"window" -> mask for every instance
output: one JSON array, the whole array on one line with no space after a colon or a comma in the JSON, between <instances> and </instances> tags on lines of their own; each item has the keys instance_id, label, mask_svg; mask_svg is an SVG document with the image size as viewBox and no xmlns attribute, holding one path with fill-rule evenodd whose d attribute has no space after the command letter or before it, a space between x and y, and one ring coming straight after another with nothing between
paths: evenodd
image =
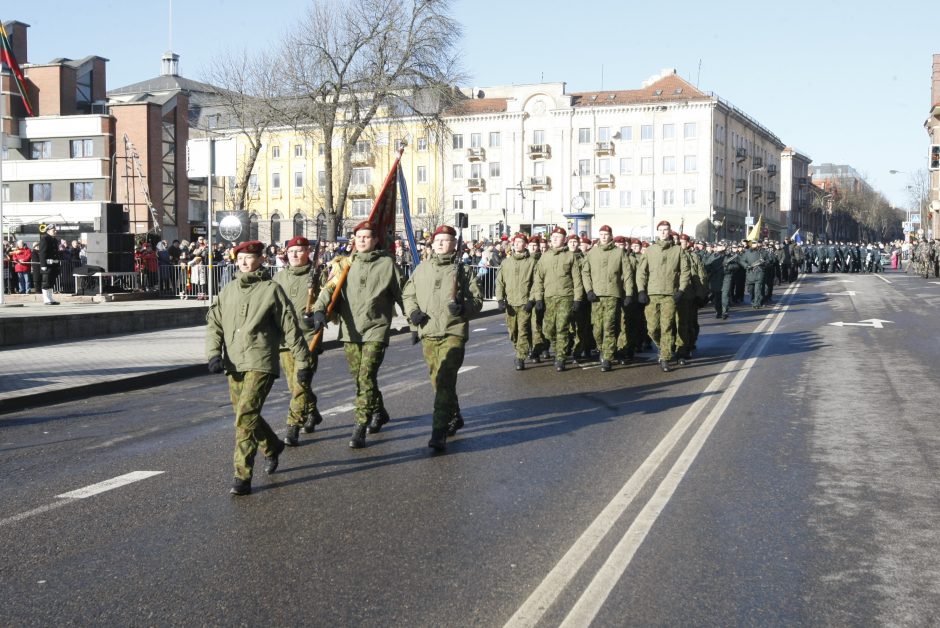
<instances>
[{"instance_id":1,"label":"window","mask_svg":"<svg viewBox=\"0 0 940 628\"><path fill-rule=\"evenodd\" d=\"M294 147L294 157L297 158L302 158L304 154L303 145L301 144L295 144Z\"/></svg>"},{"instance_id":2,"label":"window","mask_svg":"<svg viewBox=\"0 0 940 628\"><path fill-rule=\"evenodd\" d=\"M293 219L293 231L292 236L295 237L304 235L305 217L300 213L296 213Z\"/></svg>"},{"instance_id":3,"label":"window","mask_svg":"<svg viewBox=\"0 0 940 628\"><path fill-rule=\"evenodd\" d=\"M258 240L259 226L259 220L257 214L253 213L249 217L249 239L254 240Z\"/></svg>"},{"instance_id":4,"label":"window","mask_svg":"<svg viewBox=\"0 0 940 628\"><path fill-rule=\"evenodd\" d=\"M318 187L320 188L321 192L325 192L326 186L326 175L325 171L321 170L317 172L317 177Z\"/></svg>"},{"instance_id":5,"label":"window","mask_svg":"<svg viewBox=\"0 0 940 628\"><path fill-rule=\"evenodd\" d=\"M481 164L475 163L470 165L470 177L478 179L482 177L482 171Z\"/></svg>"},{"instance_id":6,"label":"window","mask_svg":"<svg viewBox=\"0 0 940 628\"><path fill-rule=\"evenodd\" d=\"M427 215L427 198L419 197L417 200L417 215Z\"/></svg>"},{"instance_id":7,"label":"window","mask_svg":"<svg viewBox=\"0 0 940 628\"><path fill-rule=\"evenodd\" d=\"M271 184L272 190L280 190L280 173L275 171L272 175L272 179Z\"/></svg>"},{"instance_id":8,"label":"window","mask_svg":"<svg viewBox=\"0 0 940 628\"><path fill-rule=\"evenodd\" d=\"M458 211L463 210L464 205L463 196L453 196L453 209Z\"/></svg>"},{"instance_id":9,"label":"window","mask_svg":"<svg viewBox=\"0 0 940 628\"><path fill-rule=\"evenodd\" d=\"M51 158L51 141L38 141L31 143L31 159L47 159Z\"/></svg>"},{"instance_id":10,"label":"window","mask_svg":"<svg viewBox=\"0 0 940 628\"><path fill-rule=\"evenodd\" d=\"M684 123L684 139L690 139L695 138L697 134L696 122Z\"/></svg>"},{"instance_id":11,"label":"window","mask_svg":"<svg viewBox=\"0 0 940 628\"><path fill-rule=\"evenodd\" d=\"M641 140L653 140L653 125L641 125Z\"/></svg>"},{"instance_id":12,"label":"window","mask_svg":"<svg viewBox=\"0 0 940 628\"><path fill-rule=\"evenodd\" d=\"M606 142L610 141L610 127L599 127L597 130L597 140L600 142Z\"/></svg>"},{"instance_id":13,"label":"window","mask_svg":"<svg viewBox=\"0 0 940 628\"><path fill-rule=\"evenodd\" d=\"M352 202L352 215L356 218L362 218L367 217L371 209L372 201L368 199L354 199Z\"/></svg>"},{"instance_id":14,"label":"window","mask_svg":"<svg viewBox=\"0 0 940 628\"><path fill-rule=\"evenodd\" d=\"M471 137L471 148L478 148L482 147L482 133L472 133L470 137Z\"/></svg>"},{"instance_id":15,"label":"window","mask_svg":"<svg viewBox=\"0 0 940 628\"><path fill-rule=\"evenodd\" d=\"M51 183L45 182L47 183L34 183L30 184L30 202L51 201L51 195L52 187Z\"/></svg>"},{"instance_id":16,"label":"window","mask_svg":"<svg viewBox=\"0 0 940 628\"><path fill-rule=\"evenodd\" d=\"M620 137L621 141L632 141L632 126L625 126L620 128Z\"/></svg>"},{"instance_id":17,"label":"window","mask_svg":"<svg viewBox=\"0 0 940 628\"><path fill-rule=\"evenodd\" d=\"M633 172L633 158L620 158L620 167L619 171L621 175L631 175Z\"/></svg>"},{"instance_id":18,"label":"window","mask_svg":"<svg viewBox=\"0 0 940 628\"><path fill-rule=\"evenodd\" d=\"M427 183L427 166L418 166L416 174L417 174L417 183Z\"/></svg>"},{"instance_id":19,"label":"window","mask_svg":"<svg viewBox=\"0 0 940 628\"><path fill-rule=\"evenodd\" d=\"M676 161L674 156L663 156L663 173L675 173Z\"/></svg>"},{"instance_id":20,"label":"window","mask_svg":"<svg viewBox=\"0 0 940 628\"><path fill-rule=\"evenodd\" d=\"M695 189L684 189L683 199L684 205L688 206L695 204Z\"/></svg>"},{"instance_id":21,"label":"window","mask_svg":"<svg viewBox=\"0 0 940 628\"><path fill-rule=\"evenodd\" d=\"M653 171L653 157L641 157L641 165L640 174L651 174Z\"/></svg>"},{"instance_id":22,"label":"window","mask_svg":"<svg viewBox=\"0 0 940 628\"><path fill-rule=\"evenodd\" d=\"M578 141L580 144L591 143L591 128L580 128L578 135Z\"/></svg>"},{"instance_id":23,"label":"window","mask_svg":"<svg viewBox=\"0 0 940 628\"><path fill-rule=\"evenodd\" d=\"M270 219L271 223L271 243L281 243L280 233L281 229L280 228L280 217L278 213L272 214Z\"/></svg>"},{"instance_id":24,"label":"window","mask_svg":"<svg viewBox=\"0 0 940 628\"><path fill-rule=\"evenodd\" d=\"M541 144L545 144L545 130L533 130L533 144L539 145Z\"/></svg>"},{"instance_id":25,"label":"window","mask_svg":"<svg viewBox=\"0 0 940 628\"><path fill-rule=\"evenodd\" d=\"M545 162L541 161L533 162L533 176L538 177L545 177Z\"/></svg>"},{"instance_id":26,"label":"window","mask_svg":"<svg viewBox=\"0 0 940 628\"><path fill-rule=\"evenodd\" d=\"M626 208L631 206L631 191L620 191L620 208Z\"/></svg>"},{"instance_id":27,"label":"window","mask_svg":"<svg viewBox=\"0 0 940 628\"><path fill-rule=\"evenodd\" d=\"M257 192L259 188L258 187L258 174L251 174L249 177L248 184L249 190L253 192Z\"/></svg>"},{"instance_id":28,"label":"window","mask_svg":"<svg viewBox=\"0 0 940 628\"><path fill-rule=\"evenodd\" d=\"M278 145L273 145L271 148L271 158L274 159L279 159L280 157L280 146Z\"/></svg>"},{"instance_id":29,"label":"window","mask_svg":"<svg viewBox=\"0 0 940 628\"><path fill-rule=\"evenodd\" d=\"M489 176L492 178L500 178L500 162L489 162Z\"/></svg>"},{"instance_id":30,"label":"window","mask_svg":"<svg viewBox=\"0 0 940 628\"><path fill-rule=\"evenodd\" d=\"M603 208L609 208L611 201L611 194L609 190L599 190L598 193L598 207Z\"/></svg>"},{"instance_id":31,"label":"window","mask_svg":"<svg viewBox=\"0 0 940 628\"><path fill-rule=\"evenodd\" d=\"M695 155L686 155L684 158L684 172L693 172L697 171L697 159Z\"/></svg>"},{"instance_id":32,"label":"window","mask_svg":"<svg viewBox=\"0 0 940 628\"><path fill-rule=\"evenodd\" d=\"M489 195L489 209L500 209L500 194L494 193Z\"/></svg>"},{"instance_id":33,"label":"window","mask_svg":"<svg viewBox=\"0 0 940 628\"><path fill-rule=\"evenodd\" d=\"M470 209L475 210L480 208L479 203L480 198L480 194L471 194L471 200Z\"/></svg>"},{"instance_id":34,"label":"window","mask_svg":"<svg viewBox=\"0 0 940 628\"><path fill-rule=\"evenodd\" d=\"M455 134L452 138L452 149L463 149L463 135L459 134Z\"/></svg>"},{"instance_id":35,"label":"window","mask_svg":"<svg viewBox=\"0 0 940 628\"><path fill-rule=\"evenodd\" d=\"M301 170L293 173L293 187L295 191L300 190L304 187L304 174Z\"/></svg>"},{"instance_id":36,"label":"window","mask_svg":"<svg viewBox=\"0 0 940 628\"><path fill-rule=\"evenodd\" d=\"M417 140L417 150L422 152L428 150L428 139L425 137L419 137Z\"/></svg>"},{"instance_id":37,"label":"window","mask_svg":"<svg viewBox=\"0 0 940 628\"><path fill-rule=\"evenodd\" d=\"M606 158L598 159L598 165L597 174L604 176L610 175L610 159Z\"/></svg>"},{"instance_id":38,"label":"window","mask_svg":"<svg viewBox=\"0 0 940 628\"><path fill-rule=\"evenodd\" d=\"M662 135L663 139L675 139L675 125L671 123L667 124L663 124L662 129Z\"/></svg>"},{"instance_id":39,"label":"window","mask_svg":"<svg viewBox=\"0 0 940 628\"><path fill-rule=\"evenodd\" d=\"M370 152L371 148L371 142L365 140L357 141L354 152L359 153L366 153Z\"/></svg>"},{"instance_id":40,"label":"window","mask_svg":"<svg viewBox=\"0 0 940 628\"><path fill-rule=\"evenodd\" d=\"M89 139L70 140L70 154L71 158L93 157L93 141Z\"/></svg>"},{"instance_id":41,"label":"window","mask_svg":"<svg viewBox=\"0 0 940 628\"><path fill-rule=\"evenodd\" d=\"M675 205L675 195L673 189L663 189L663 199L662 204L665 206L671 206Z\"/></svg>"},{"instance_id":42,"label":"window","mask_svg":"<svg viewBox=\"0 0 940 628\"><path fill-rule=\"evenodd\" d=\"M489 132L489 148L497 148L501 146L501 136L499 132Z\"/></svg>"},{"instance_id":43,"label":"window","mask_svg":"<svg viewBox=\"0 0 940 628\"><path fill-rule=\"evenodd\" d=\"M318 146L318 156L324 156L326 151L326 144L324 143L319 143Z\"/></svg>"},{"instance_id":44,"label":"window","mask_svg":"<svg viewBox=\"0 0 940 628\"><path fill-rule=\"evenodd\" d=\"M356 185L367 185L371 183L371 168L352 168L351 184Z\"/></svg>"},{"instance_id":45,"label":"window","mask_svg":"<svg viewBox=\"0 0 940 628\"><path fill-rule=\"evenodd\" d=\"M590 159L583 159L579 161L579 168L578 170L579 176L587 176L591 174Z\"/></svg>"},{"instance_id":46,"label":"window","mask_svg":"<svg viewBox=\"0 0 940 628\"><path fill-rule=\"evenodd\" d=\"M654 194L653 190L642 190L641 193L641 200L640 198L641 207L646 208L650 207L654 200Z\"/></svg>"},{"instance_id":47,"label":"window","mask_svg":"<svg viewBox=\"0 0 940 628\"><path fill-rule=\"evenodd\" d=\"M456 180L464 178L463 169L463 164L452 164L452 178Z\"/></svg>"}]
</instances>

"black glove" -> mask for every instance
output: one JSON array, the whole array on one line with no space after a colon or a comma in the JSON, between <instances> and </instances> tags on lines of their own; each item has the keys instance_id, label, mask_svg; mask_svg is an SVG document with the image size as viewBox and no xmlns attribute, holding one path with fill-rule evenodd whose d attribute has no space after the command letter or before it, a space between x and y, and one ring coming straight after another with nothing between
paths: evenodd
<instances>
[{"instance_id":1,"label":"black glove","mask_svg":"<svg viewBox=\"0 0 940 628\"><path fill-rule=\"evenodd\" d=\"M540 313L544 311L545 309L545 304L543 300L536 300L534 306L535 311Z\"/></svg>"},{"instance_id":2,"label":"black glove","mask_svg":"<svg viewBox=\"0 0 940 628\"><path fill-rule=\"evenodd\" d=\"M430 319L430 317L419 309L415 309L409 316L409 321L414 325L418 327L422 326L427 323Z\"/></svg>"},{"instance_id":3,"label":"black glove","mask_svg":"<svg viewBox=\"0 0 940 628\"><path fill-rule=\"evenodd\" d=\"M597 302L599 299L595 292L593 290L589 290L587 293L587 297L588 301L592 302Z\"/></svg>"},{"instance_id":4,"label":"black glove","mask_svg":"<svg viewBox=\"0 0 940 628\"><path fill-rule=\"evenodd\" d=\"M214 356L208 360L208 369L210 373L219 374L224 373L224 368L222 358L221 356Z\"/></svg>"},{"instance_id":5,"label":"black glove","mask_svg":"<svg viewBox=\"0 0 940 628\"><path fill-rule=\"evenodd\" d=\"M527 313L531 313L532 310L535 304L534 300L529 300L523 305L522 309Z\"/></svg>"},{"instance_id":6,"label":"black glove","mask_svg":"<svg viewBox=\"0 0 940 628\"><path fill-rule=\"evenodd\" d=\"M316 311L311 314L304 313L303 317L305 325L316 333L323 329L326 326L327 320L324 312Z\"/></svg>"},{"instance_id":7,"label":"black glove","mask_svg":"<svg viewBox=\"0 0 940 628\"><path fill-rule=\"evenodd\" d=\"M577 314L580 309L582 305L582 301L573 301L571 312L573 314Z\"/></svg>"},{"instance_id":8,"label":"black glove","mask_svg":"<svg viewBox=\"0 0 940 628\"><path fill-rule=\"evenodd\" d=\"M500 299L497 303L499 311L501 311L502 312L506 310L507 306L507 301L504 299Z\"/></svg>"},{"instance_id":9,"label":"black glove","mask_svg":"<svg viewBox=\"0 0 940 628\"><path fill-rule=\"evenodd\" d=\"M460 316L464 311L463 304L455 302L448 303L448 312L453 316Z\"/></svg>"},{"instance_id":10,"label":"black glove","mask_svg":"<svg viewBox=\"0 0 940 628\"><path fill-rule=\"evenodd\" d=\"M411 331L411 341L412 345L414 345L418 343L420 339L419 337L419 333L417 331L413 331L412 333Z\"/></svg>"},{"instance_id":11,"label":"black glove","mask_svg":"<svg viewBox=\"0 0 940 628\"><path fill-rule=\"evenodd\" d=\"M683 294L683 290L676 290L673 295L674 303L678 304L682 298Z\"/></svg>"},{"instance_id":12,"label":"black glove","mask_svg":"<svg viewBox=\"0 0 940 628\"><path fill-rule=\"evenodd\" d=\"M624 297L623 302L623 306L626 307L632 304L633 300L633 296L632 295L628 295Z\"/></svg>"},{"instance_id":13,"label":"black glove","mask_svg":"<svg viewBox=\"0 0 940 628\"><path fill-rule=\"evenodd\" d=\"M642 305L647 305L650 301L647 291L639 291L638 296L638 303Z\"/></svg>"},{"instance_id":14,"label":"black glove","mask_svg":"<svg viewBox=\"0 0 940 628\"><path fill-rule=\"evenodd\" d=\"M313 374L310 368L305 367L305 368L298 369L296 373L297 383L303 386L309 386L312 379Z\"/></svg>"}]
</instances>

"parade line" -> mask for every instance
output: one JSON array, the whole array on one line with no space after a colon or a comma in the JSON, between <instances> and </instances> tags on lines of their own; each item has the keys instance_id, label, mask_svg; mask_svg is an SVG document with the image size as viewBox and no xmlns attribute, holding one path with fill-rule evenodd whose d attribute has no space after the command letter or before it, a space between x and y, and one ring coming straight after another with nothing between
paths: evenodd
<instances>
[{"instance_id":1,"label":"parade line","mask_svg":"<svg viewBox=\"0 0 940 628\"><path fill-rule=\"evenodd\" d=\"M731 402L789 308L788 302L801 283L797 281L786 290L780 304L769 317L761 322L735 355L721 370L610 502L593 521L506 624L507 628L534 627L560 596L577 573L651 478L659 469L687 431L700 417L715 393L722 392L720 397L663 480L564 620L562 626L587 626L592 622L674 492L724 412Z\"/></svg>"}]
</instances>

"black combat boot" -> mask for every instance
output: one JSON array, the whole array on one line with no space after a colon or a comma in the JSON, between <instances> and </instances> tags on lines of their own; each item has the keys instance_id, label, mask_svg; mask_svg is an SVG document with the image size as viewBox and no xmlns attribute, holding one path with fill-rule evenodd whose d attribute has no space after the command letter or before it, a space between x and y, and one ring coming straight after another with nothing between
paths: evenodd
<instances>
[{"instance_id":1,"label":"black combat boot","mask_svg":"<svg viewBox=\"0 0 940 628\"><path fill-rule=\"evenodd\" d=\"M612 370L612 365L610 360L605 359L601 361L601 371L604 372L608 372Z\"/></svg>"},{"instance_id":2,"label":"black combat boot","mask_svg":"<svg viewBox=\"0 0 940 628\"><path fill-rule=\"evenodd\" d=\"M437 452L443 452L446 448L446 443L447 433L445 428L434 428L431 437L428 443L428 447L432 448Z\"/></svg>"},{"instance_id":3,"label":"black combat boot","mask_svg":"<svg viewBox=\"0 0 940 628\"><path fill-rule=\"evenodd\" d=\"M286 446L282 441L275 441L274 452L269 456L265 456L265 465L264 469L267 475L273 474L277 470L279 462L279 456L284 450Z\"/></svg>"},{"instance_id":4,"label":"black combat boot","mask_svg":"<svg viewBox=\"0 0 940 628\"><path fill-rule=\"evenodd\" d=\"M668 363L668 361L664 360L660 360L659 363L660 369L661 367L662 372L667 373L671 371L671 369Z\"/></svg>"},{"instance_id":5,"label":"black combat boot","mask_svg":"<svg viewBox=\"0 0 940 628\"><path fill-rule=\"evenodd\" d=\"M303 431L308 434L313 433L315 430L316 425L322 424L323 419L317 408L314 408L309 415L306 420L303 426Z\"/></svg>"},{"instance_id":6,"label":"black combat boot","mask_svg":"<svg viewBox=\"0 0 940 628\"><path fill-rule=\"evenodd\" d=\"M566 370L565 363L562 359L561 361L556 361L555 364L555 368L556 372L562 372Z\"/></svg>"},{"instance_id":7,"label":"black combat boot","mask_svg":"<svg viewBox=\"0 0 940 628\"><path fill-rule=\"evenodd\" d=\"M447 434L449 436L454 436L460 428L461 429L464 425L464 421L459 411L458 411L454 418L448 423Z\"/></svg>"},{"instance_id":8,"label":"black combat boot","mask_svg":"<svg viewBox=\"0 0 940 628\"><path fill-rule=\"evenodd\" d=\"M365 447L367 426L365 424L361 425L357 424L354 429L352 435L349 445L350 448L356 449Z\"/></svg>"},{"instance_id":9,"label":"black combat boot","mask_svg":"<svg viewBox=\"0 0 940 628\"><path fill-rule=\"evenodd\" d=\"M250 495L251 491L251 481L238 478L235 478L230 492L231 495L240 496Z\"/></svg>"},{"instance_id":10,"label":"black combat boot","mask_svg":"<svg viewBox=\"0 0 940 628\"><path fill-rule=\"evenodd\" d=\"M530 352L529 356L529 360L530 359L535 363L539 363L541 362L541 358L539 352L534 349Z\"/></svg>"},{"instance_id":11,"label":"black combat boot","mask_svg":"<svg viewBox=\"0 0 940 628\"><path fill-rule=\"evenodd\" d=\"M284 443L289 446L297 446L299 443L299 435L300 427L293 425L289 425L283 439Z\"/></svg>"},{"instance_id":12,"label":"black combat boot","mask_svg":"<svg viewBox=\"0 0 940 628\"><path fill-rule=\"evenodd\" d=\"M515 362L515 370L520 371L525 369L525 360L521 358L517 358Z\"/></svg>"},{"instance_id":13,"label":"black combat boot","mask_svg":"<svg viewBox=\"0 0 940 628\"><path fill-rule=\"evenodd\" d=\"M385 408L381 408L373 413L370 421L368 425L368 433L373 434L378 433L385 424L389 422L390 418Z\"/></svg>"}]
</instances>

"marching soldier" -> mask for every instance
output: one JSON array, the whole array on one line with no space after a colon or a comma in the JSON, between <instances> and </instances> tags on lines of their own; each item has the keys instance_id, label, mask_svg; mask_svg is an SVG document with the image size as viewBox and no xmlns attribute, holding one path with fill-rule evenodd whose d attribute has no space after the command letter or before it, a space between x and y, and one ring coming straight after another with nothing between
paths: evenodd
<instances>
[{"instance_id":1,"label":"marching soldier","mask_svg":"<svg viewBox=\"0 0 940 628\"><path fill-rule=\"evenodd\" d=\"M760 309L764 304L764 269L765 261L764 256L761 251L759 242L755 241L750 241L750 248L741 255L738 261L739 266L746 271L747 292L751 295L751 304L754 309Z\"/></svg>"},{"instance_id":2,"label":"marching soldier","mask_svg":"<svg viewBox=\"0 0 940 628\"><path fill-rule=\"evenodd\" d=\"M545 311L543 330L547 339L555 346L555 371L560 372L565 371L565 363L571 352L570 322L580 307L584 297L579 261L565 245L565 229L557 227L552 230L550 238L551 248L543 254L536 267L532 296L535 301L535 311Z\"/></svg>"},{"instance_id":3,"label":"marching soldier","mask_svg":"<svg viewBox=\"0 0 940 628\"><path fill-rule=\"evenodd\" d=\"M676 316L678 363L683 366L690 357L695 348L698 334L698 311L699 303L704 302L707 282L704 266L696 253L690 248L691 240L690 235L682 233L679 237L679 246L689 266L690 276L689 288L685 290L677 305Z\"/></svg>"},{"instance_id":4,"label":"marching soldier","mask_svg":"<svg viewBox=\"0 0 940 628\"><path fill-rule=\"evenodd\" d=\"M275 275L273 281L282 287L290 300L300 323L300 329L309 348L315 333L303 320L308 298L308 291L313 287L315 295L319 296L317 270L310 258L310 244L307 238L297 235L287 243L286 252L289 265ZM316 425L322 422L322 417L317 408L317 398L313 391L309 380L304 383L298 382L295 376L296 366L289 348L283 344L280 349L280 365L284 372L291 395L287 419L287 431L283 441L288 445L296 447L301 427L305 433L314 433ZM310 378L315 374L318 363L318 356L316 352L310 354Z\"/></svg>"},{"instance_id":5,"label":"marching soldier","mask_svg":"<svg viewBox=\"0 0 940 628\"><path fill-rule=\"evenodd\" d=\"M701 260L706 270L708 288L716 314L716 320L726 317L728 304L723 295L723 288L725 281L725 271L726 247L722 242L710 247Z\"/></svg>"},{"instance_id":6,"label":"marching soldier","mask_svg":"<svg viewBox=\"0 0 940 628\"><path fill-rule=\"evenodd\" d=\"M45 230L39 241L39 249L38 260L41 273L41 289L43 297L43 303L47 305L56 305L60 303L53 299L53 290L60 271L59 248L59 240L56 236L57 228L55 224L50 224L45 226Z\"/></svg>"},{"instance_id":7,"label":"marching soldier","mask_svg":"<svg viewBox=\"0 0 940 628\"><path fill-rule=\"evenodd\" d=\"M573 313L570 327L570 331L574 344L572 355L576 361L590 360L594 342L591 329L591 321L590 302L582 301L577 311ZM566 244L577 260L579 265L583 265L585 253L582 247L582 238L575 234L569 234L566 240ZM583 240L590 246L590 240L585 236Z\"/></svg>"},{"instance_id":8,"label":"marching soldier","mask_svg":"<svg viewBox=\"0 0 940 628\"><path fill-rule=\"evenodd\" d=\"M291 354L297 383L308 381L311 375L308 348L299 329L294 308L281 286L268 279L261 267L264 244L256 240L238 244L234 250L239 273L235 279L224 287L207 314L206 351L209 372L227 374L231 401L235 414L236 444L234 456L235 479L230 492L238 496L250 494L254 458L259 447L265 457L265 470L269 475L277 469L280 455L285 446L261 415L261 409L275 379L279 374L278 358L280 345L286 346Z\"/></svg>"},{"instance_id":9,"label":"marching soldier","mask_svg":"<svg viewBox=\"0 0 940 628\"><path fill-rule=\"evenodd\" d=\"M431 258L417 267L405 286L403 293L404 309L421 342L424 357L428 365L431 382L435 392L432 431L428 446L438 452L445 451L447 435L453 435L464 423L459 417L459 406L456 388L458 371L463 363L465 345L469 337L468 318L482 309L482 293L475 277L466 267L455 265L456 232L452 226L441 226L433 234L432 244L434 253Z\"/></svg>"},{"instance_id":10,"label":"marching soldier","mask_svg":"<svg viewBox=\"0 0 940 628\"><path fill-rule=\"evenodd\" d=\"M604 373L611 371L616 352L618 331L625 304L632 302L634 287L634 270L631 260L624 251L613 242L612 229L604 224L599 230L599 243L589 250L582 265L581 272L583 286L587 299L591 304L591 321L596 345L600 351L601 369Z\"/></svg>"},{"instance_id":11,"label":"marching soldier","mask_svg":"<svg viewBox=\"0 0 940 628\"><path fill-rule=\"evenodd\" d=\"M535 304L530 298L536 261L528 252L526 234L518 233L512 237L512 253L502 261L496 276L496 297L500 311L505 311L508 332L516 351L515 370L525 370L525 360L532 350L532 330L531 313Z\"/></svg>"},{"instance_id":12,"label":"marching soldier","mask_svg":"<svg viewBox=\"0 0 940 628\"><path fill-rule=\"evenodd\" d=\"M543 336L542 326L544 318L544 310L541 311L533 309L533 315L530 317L531 323L532 350L529 356L535 363L539 363L542 358L548 359L548 350L549 344L547 339ZM542 243L541 238L537 233L529 238L527 246L530 256L534 261L536 266L542 255L541 245ZM534 307L534 300L530 298Z\"/></svg>"},{"instance_id":13,"label":"marching soldier","mask_svg":"<svg viewBox=\"0 0 940 628\"><path fill-rule=\"evenodd\" d=\"M376 228L367 220L354 227L354 248L345 282L340 289L338 318L339 340L343 342L346 358L356 386L355 411L355 426L348 447L355 449L366 447L366 431L375 434L390 420L376 378L383 361L389 338L394 305L401 302L401 282L392 255L378 248L379 238ZM335 284L328 284L321 291L311 314L307 316L309 325L315 333L327 325L326 312L336 290Z\"/></svg>"}]
</instances>

